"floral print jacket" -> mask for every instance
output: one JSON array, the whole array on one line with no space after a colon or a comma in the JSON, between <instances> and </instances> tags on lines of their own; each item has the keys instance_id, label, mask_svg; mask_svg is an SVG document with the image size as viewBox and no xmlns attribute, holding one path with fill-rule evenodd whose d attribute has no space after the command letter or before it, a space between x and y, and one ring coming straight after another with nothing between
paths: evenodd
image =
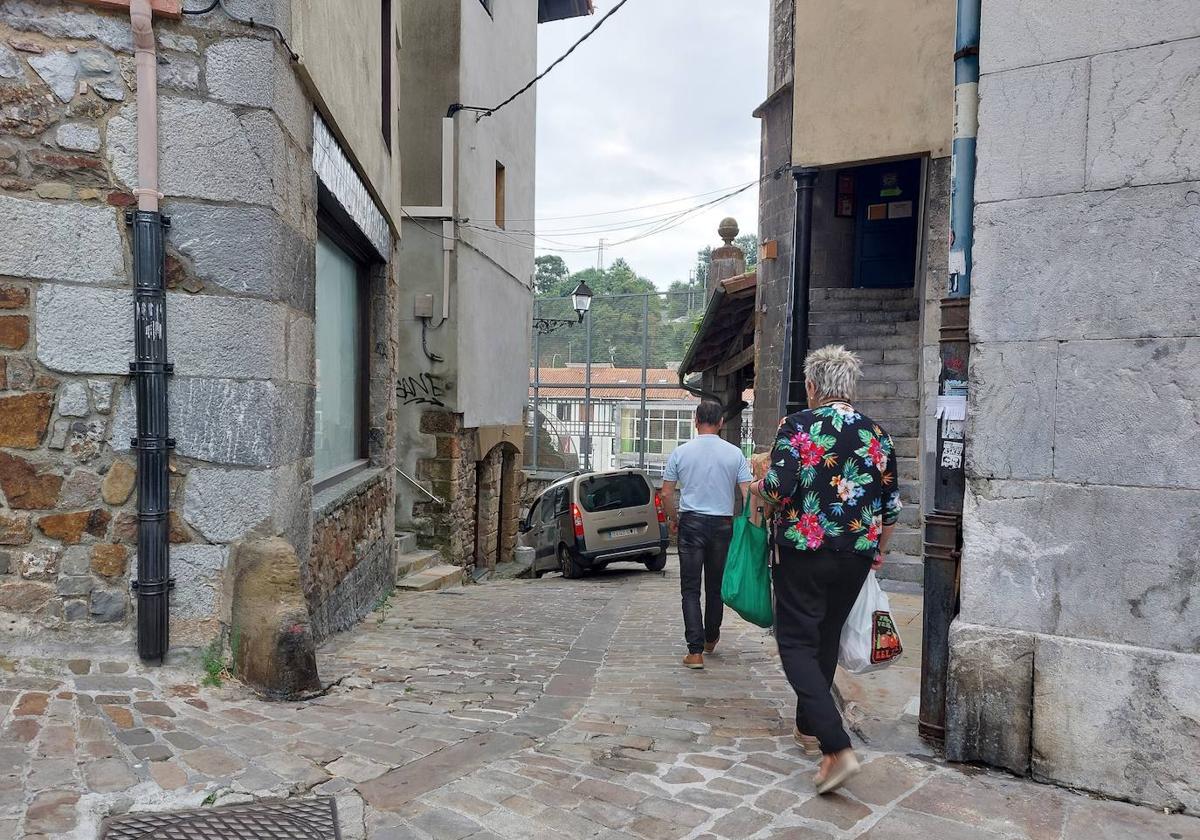
<instances>
[{"instance_id":1,"label":"floral print jacket","mask_svg":"<svg viewBox=\"0 0 1200 840\"><path fill-rule=\"evenodd\" d=\"M791 414L782 420L771 455L771 465L762 483L763 496L775 506L774 537L777 544L803 551L826 548L875 556L882 527L896 523L902 509L892 438L876 423L847 403L840 402Z\"/></svg>"}]
</instances>

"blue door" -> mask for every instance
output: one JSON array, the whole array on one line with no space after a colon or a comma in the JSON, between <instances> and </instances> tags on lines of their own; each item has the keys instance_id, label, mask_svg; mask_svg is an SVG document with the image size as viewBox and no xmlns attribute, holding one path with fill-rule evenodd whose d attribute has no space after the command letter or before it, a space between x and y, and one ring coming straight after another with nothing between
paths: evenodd
<instances>
[{"instance_id":1,"label":"blue door","mask_svg":"<svg viewBox=\"0 0 1200 840\"><path fill-rule=\"evenodd\" d=\"M890 288L911 287L914 281L920 211L921 160L915 159L860 167L849 171L855 178L855 237L854 286L860 288Z\"/></svg>"}]
</instances>

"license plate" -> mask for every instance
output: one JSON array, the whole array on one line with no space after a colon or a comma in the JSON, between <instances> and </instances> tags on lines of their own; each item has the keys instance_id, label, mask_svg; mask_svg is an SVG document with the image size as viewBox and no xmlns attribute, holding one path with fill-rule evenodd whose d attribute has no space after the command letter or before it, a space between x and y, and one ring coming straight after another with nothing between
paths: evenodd
<instances>
[{"instance_id":1,"label":"license plate","mask_svg":"<svg viewBox=\"0 0 1200 840\"><path fill-rule=\"evenodd\" d=\"M638 528L627 528L613 531L609 534L610 538L616 538L633 535L638 532Z\"/></svg>"}]
</instances>

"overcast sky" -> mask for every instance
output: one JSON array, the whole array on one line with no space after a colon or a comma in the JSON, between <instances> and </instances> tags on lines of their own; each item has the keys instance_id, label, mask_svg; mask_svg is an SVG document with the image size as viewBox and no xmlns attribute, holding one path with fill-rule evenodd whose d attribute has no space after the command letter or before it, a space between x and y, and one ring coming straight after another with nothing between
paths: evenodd
<instances>
[{"instance_id":1,"label":"overcast sky","mask_svg":"<svg viewBox=\"0 0 1200 840\"><path fill-rule=\"evenodd\" d=\"M767 0L631 0L538 86L537 211L538 254L586 248L586 252L560 253L573 271L596 265L598 238L606 237L605 265L622 256L640 273L662 287L687 276L700 247L720 244L715 228L725 215L736 216L744 233L757 230L757 187L697 213L671 229L625 245L618 242L648 232L652 224L619 231L616 226L653 218L662 220L758 178L759 124L750 114L766 95ZM612 7L617 0L596 0L596 16L539 25L539 67L546 67ZM700 195L681 201L618 214L565 219L559 218L648 205Z\"/></svg>"}]
</instances>

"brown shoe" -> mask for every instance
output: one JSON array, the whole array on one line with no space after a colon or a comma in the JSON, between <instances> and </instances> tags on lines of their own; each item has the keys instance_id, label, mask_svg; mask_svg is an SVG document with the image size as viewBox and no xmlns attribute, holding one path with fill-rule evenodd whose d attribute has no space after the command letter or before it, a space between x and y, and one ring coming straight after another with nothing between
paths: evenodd
<instances>
[{"instance_id":1,"label":"brown shoe","mask_svg":"<svg viewBox=\"0 0 1200 840\"><path fill-rule=\"evenodd\" d=\"M699 653L690 653L683 658L683 663L688 669L699 670L704 668L704 663L703 654Z\"/></svg>"},{"instance_id":2,"label":"brown shoe","mask_svg":"<svg viewBox=\"0 0 1200 840\"><path fill-rule=\"evenodd\" d=\"M830 793L845 783L860 771L860 766L855 754L852 749L846 749L831 756L832 760L823 773L819 772L813 777L817 794L823 794Z\"/></svg>"},{"instance_id":3,"label":"brown shoe","mask_svg":"<svg viewBox=\"0 0 1200 840\"><path fill-rule=\"evenodd\" d=\"M819 741L815 736L807 735L801 732L798 727L794 727L793 737L796 744L800 748L804 755L812 757L821 756L821 751Z\"/></svg>"},{"instance_id":4,"label":"brown shoe","mask_svg":"<svg viewBox=\"0 0 1200 840\"><path fill-rule=\"evenodd\" d=\"M714 640L710 642L706 642L704 646L704 654L712 654L719 641L719 636L718 639Z\"/></svg>"}]
</instances>

